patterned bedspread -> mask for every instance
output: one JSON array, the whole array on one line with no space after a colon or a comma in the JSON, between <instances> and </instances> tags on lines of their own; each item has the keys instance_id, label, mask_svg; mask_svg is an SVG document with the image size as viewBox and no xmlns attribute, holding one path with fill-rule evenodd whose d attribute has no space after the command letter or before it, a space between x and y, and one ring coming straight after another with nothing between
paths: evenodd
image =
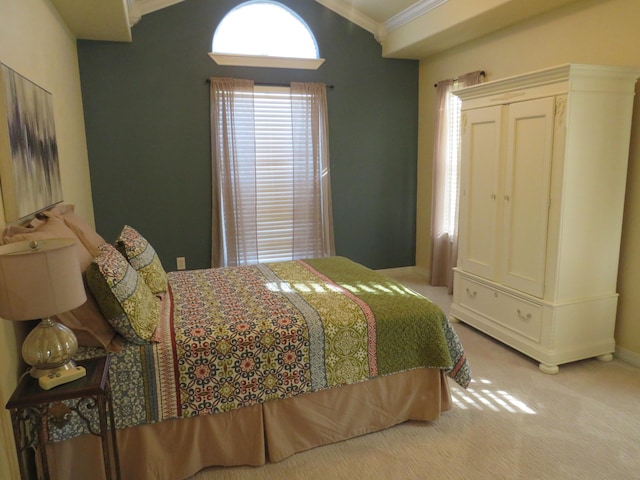
<instances>
[{"instance_id":1,"label":"patterned bedspread","mask_svg":"<svg viewBox=\"0 0 640 480\"><path fill-rule=\"evenodd\" d=\"M169 290L153 343L143 346L128 344L111 358L110 372L117 429L175 418L211 414L277 399L363 381L378 376L421 367L443 368L461 386L466 387L470 381L470 370L459 341L443 312L424 297L388 278L342 257L329 258L214 269L170 272ZM85 433L83 424L72 422L64 428L50 430L51 439L55 441ZM98 349L80 349L79 358L99 355Z\"/></svg>"}]
</instances>

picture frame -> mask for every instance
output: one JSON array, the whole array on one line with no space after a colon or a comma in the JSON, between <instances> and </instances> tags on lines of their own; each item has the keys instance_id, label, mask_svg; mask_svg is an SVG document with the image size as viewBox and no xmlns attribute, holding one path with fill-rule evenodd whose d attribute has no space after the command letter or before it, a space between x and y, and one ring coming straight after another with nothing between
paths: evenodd
<instances>
[{"instance_id":1,"label":"picture frame","mask_svg":"<svg viewBox=\"0 0 640 480\"><path fill-rule=\"evenodd\" d=\"M49 207L63 201L58 152L54 121L52 94L4 64L0 62L0 184L6 224L15 223Z\"/></svg>"}]
</instances>

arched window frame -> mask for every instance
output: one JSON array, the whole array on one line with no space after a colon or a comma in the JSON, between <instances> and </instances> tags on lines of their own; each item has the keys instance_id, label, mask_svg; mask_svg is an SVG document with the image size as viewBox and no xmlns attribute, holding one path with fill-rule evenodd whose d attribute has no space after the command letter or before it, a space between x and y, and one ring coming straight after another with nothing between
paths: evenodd
<instances>
[{"instance_id":1,"label":"arched window frame","mask_svg":"<svg viewBox=\"0 0 640 480\"><path fill-rule=\"evenodd\" d=\"M303 58L262 55L253 55L222 53L211 51L209 55L218 65L233 66L244 66L270 68L304 69L315 70L319 68L325 60L321 58ZM309 33L314 42L316 42L313 33L306 23L292 10L286 6L276 1L270 0L265 0L259 3L271 3L280 7L288 11L301 22ZM237 6L226 15L228 15L237 9L250 4L259 2L251 0ZM219 26L217 26L213 37L214 39ZM213 39L212 40L212 50L213 50Z\"/></svg>"}]
</instances>

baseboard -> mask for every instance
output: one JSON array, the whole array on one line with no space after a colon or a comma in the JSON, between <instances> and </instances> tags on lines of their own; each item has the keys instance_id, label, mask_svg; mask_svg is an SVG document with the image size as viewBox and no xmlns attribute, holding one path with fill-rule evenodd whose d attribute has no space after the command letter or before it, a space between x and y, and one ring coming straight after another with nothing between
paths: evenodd
<instances>
[{"instance_id":1,"label":"baseboard","mask_svg":"<svg viewBox=\"0 0 640 480\"><path fill-rule=\"evenodd\" d=\"M426 279L429 284L430 282L430 271L427 269L422 267L414 266L414 273L420 275Z\"/></svg>"},{"instance_id":2,"label":"baseboard","mask_svg":"<svg viewBox=\"0 0 640 480\"><path fill-rule=\"evenodd\" d=\"M418 275L424 278L426 283L429 283L430 278L430 274L428 270L424 268L415 266L408 266L404 267L399 267L384 269L380 269L376 271L388 275L409 275L411 274Z\"/></svg>"},{"instance_id":3,"label":"baseboard","mask_svg":"<svg viewBox=\"0 0 640 480\"><path fill-rule=\"evenodd\" d=\"M640 354L617 346L614 354L615 358L635 366L640 367Z\"/></svg>"},{"instance_id":4,"label":"baseboard","mask_svg":"<svg viewBox=\"0 0 640 480\"><path fill-rule=\"evenodd\" d=\"M377 271L384 274L410 274L414 273L414 269L417 267L411 266L407 266L403 267L398 267L383 269L379 269L375 271Z\"/></svg>"}]
</instances>

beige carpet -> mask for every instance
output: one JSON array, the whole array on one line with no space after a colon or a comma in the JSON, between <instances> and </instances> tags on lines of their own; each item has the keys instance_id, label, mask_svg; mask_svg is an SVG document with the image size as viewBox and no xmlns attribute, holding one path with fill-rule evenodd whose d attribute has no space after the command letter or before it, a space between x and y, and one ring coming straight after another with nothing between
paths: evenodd
<instances>
[{"instance_id":1,"label":"beige carpet","mask_svg":"<svg viewBox=\"0 0 640 480\"><path fill-rule=\"evenodd\" d=\"M455 328L466 350L474 375L474 381L467 392L451 382L455 406L434 423L409 422L384 431L304 452L278 463L257 467L211 468L196 474L191 480L364 479L521 479L640 480L640 369L616 360L606 363L593 359L562 366L558 374L551 376L539 372L537 363L458 322ZM448 311L450 299L442 289L424 286L411 277L398 277L412 288L418 290Z\"/></svg>"}]
</instances>

